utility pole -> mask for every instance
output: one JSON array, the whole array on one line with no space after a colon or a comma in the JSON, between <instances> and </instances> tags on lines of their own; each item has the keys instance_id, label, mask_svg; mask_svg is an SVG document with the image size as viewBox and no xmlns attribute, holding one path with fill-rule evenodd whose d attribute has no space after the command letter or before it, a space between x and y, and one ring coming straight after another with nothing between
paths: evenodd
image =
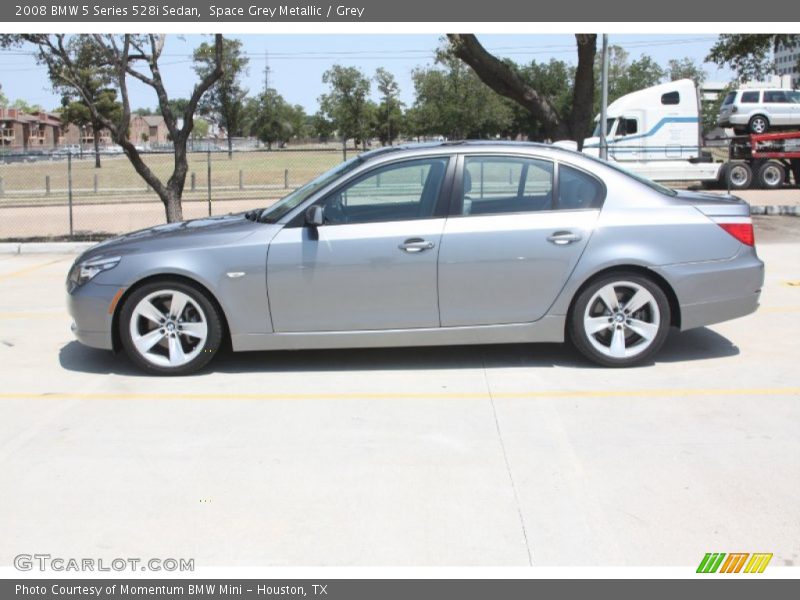
<instances>
[{"instance_id":1,"label":"utility pole","mask_svg":"<svg viewBox=\"0 0 800 600\"><path fill-rule=\"evenodd\" d=\"M602 41L602 64L601 87L601 104L599 136L599 155L602 160L608 160L607 125L608 85L608 66L609 62L608 49L608 34L603 34Z\"/></svg>"},{"instance_id":2,"label":"utility pole","mask_svg":"<svg viewBox=\"0 0 800 600\"><path fill-rule=\"evenodd\" d=\"M269 89L271 67L269 65L268 51L265 49L265 57L264 80L264 91L266 94Z\"/></svg>"}]
</instances>

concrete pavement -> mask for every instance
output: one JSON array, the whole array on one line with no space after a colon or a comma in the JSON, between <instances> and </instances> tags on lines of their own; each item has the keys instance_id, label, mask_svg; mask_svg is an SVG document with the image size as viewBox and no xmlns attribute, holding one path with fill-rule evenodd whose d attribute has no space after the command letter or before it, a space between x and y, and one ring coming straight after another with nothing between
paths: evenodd
<instances>
[{"instance_id":1,"label":"concrete pavement","mask_svg":"<svg viewBox=\"0 0 800 600\"><path fill-rule=\"evenodd\" d=\"M696 565L706 552L774 552L773 565L800 565L800 379L797 374L800 330L800 243L764 243L758 248L768 267L760 312L750 317L672 336L654 364L635 369L611 370L589 366L566 347L549 344L240 354L222 356L208 372L189 378L155 378L140 375L125 358L85 348L72 341L63 299L65 274L74 255L0 255L0 490L0 566L10 565L14 554L40 552L64 556L164 556L196 558L196 566L329 565Z\"/></svg>"}]
</instances>

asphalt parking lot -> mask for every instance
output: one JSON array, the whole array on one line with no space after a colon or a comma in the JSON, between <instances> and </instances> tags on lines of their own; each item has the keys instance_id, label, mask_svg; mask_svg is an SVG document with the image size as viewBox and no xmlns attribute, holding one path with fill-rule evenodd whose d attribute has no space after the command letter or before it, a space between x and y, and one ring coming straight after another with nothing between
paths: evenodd
<instances>
[{"instance_id":1,"label":"asphalt parking lot","mask_svg":"<svg viewBox=\"0 0 800 600\"><path fill-rule=\"evenodd\" d=\"M253 353L221 356L211 371L189 378L153 378L140 375L124 358L82 347L72 340L64 304L64 278L73 255L0 255L0 566L10 566L14 555L25 552L78 557L192 557L198 566L333 565L697 565L706 552L773 552L772 565L800 565L800 232L800 218L758 219L757 241L768 272L760 311L746 318L680 334L674 332L654 364L622 371L591 367L567 347L551 344L405 349Z\"/></svg>"}]
</instances>

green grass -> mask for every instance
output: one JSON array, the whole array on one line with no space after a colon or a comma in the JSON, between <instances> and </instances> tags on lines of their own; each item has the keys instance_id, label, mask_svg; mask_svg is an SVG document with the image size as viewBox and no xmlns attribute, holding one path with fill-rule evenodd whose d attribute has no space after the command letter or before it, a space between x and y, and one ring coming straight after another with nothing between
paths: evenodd
<instances>
[{"instance_id":1,"label":"green grass","mask_svg":"<svg viewBox=\"0 0 800 600\"><path fill-rule=\"evenodd\" d=\"M286 188L296 188L342 161L341 151L309 151L235 152L230 160L224 151L210 154L212 197L279 197L286 193ZM95 168L93 155L72 161L72 187L74 201L111 201L140 200L148 195L147 186L124 155L101 156L101 168ZM0 165L3 193L0 197L0 203L58 203L66 200L68 185L67 160L63 159ZM189 154L189 173L186 179L184 198L188 200L206 198L208 182L208 155L204 153ZM173 170L173 156L169 154L145 155L145 163L165 182ZM50 194L46 191L49 176Z\"/></svg>"}]
</instances>

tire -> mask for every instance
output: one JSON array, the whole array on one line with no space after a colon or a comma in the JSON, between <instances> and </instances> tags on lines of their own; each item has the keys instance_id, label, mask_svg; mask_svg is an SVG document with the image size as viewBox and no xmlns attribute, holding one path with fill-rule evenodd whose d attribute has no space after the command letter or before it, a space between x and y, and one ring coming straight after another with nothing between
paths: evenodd
<instances>
[{"instance_id":1,"label":"tire","mask_svg":"<svg viewBox=\"0 0 800 600\"><path fill-rule=\"evenodd\" d=\"M755 115L749 119L747 131L752 134L761 134L766 133L769 129L770 125L769 121L766 116L760 115Z\"/></svg>"},{"instance_id":2,"label":"tire","mask_svg":"<svg viewBox=\"0 0 800 600\"><path fill-rule=\"evenodd\" d=\"M661 348L667 336L671 321L670 307L665 292L652 279L634 272L621 271L608 274L593 281L581 291L573 304L568 321L568 330L571 341L583 356L595 363L607 367L630 367L647 361ZM631 312L625 312L632 300L636 304Z\"/></svg>"},{"instance_id":3,"label":"tire","mask_svg":"<svg viewBox=\"0 0 800 600\"><path fill-rule=\"evenodd\" d=\"M723 182L727 189L738 190L748 189L752 183L753 175L751 167L746 162L734 162L724 165Z\"/></svg>"},{"instance_id":4,"label":"tire","mask_svg":"<svg viewBox=\"0 0 800 600\"><path fill-rule=\"evenodd\" d=\"M785 181L786 175L786 171L783 165L779 162L770 160L763 163L758 169L756 175L756 180L760 188L765 189L778 189L782 187Z\"/></svg>"},{"instance_id":5,"label":"tire","mask_svg":"<svg viewBox=\"0 0 800 600\"><path fill-rule=\"evenodd\" d=\"M218 310L203 291L191 284L173 280L160 280L142 286L130 294L121 310L119 321L119 332L123 347L129 359L145 372L160 375L187 375L200 370L214 357L222 341L222 321ZM177 314L173 314L173 304L180 302Z\"/></svg>"}]
</instances>

